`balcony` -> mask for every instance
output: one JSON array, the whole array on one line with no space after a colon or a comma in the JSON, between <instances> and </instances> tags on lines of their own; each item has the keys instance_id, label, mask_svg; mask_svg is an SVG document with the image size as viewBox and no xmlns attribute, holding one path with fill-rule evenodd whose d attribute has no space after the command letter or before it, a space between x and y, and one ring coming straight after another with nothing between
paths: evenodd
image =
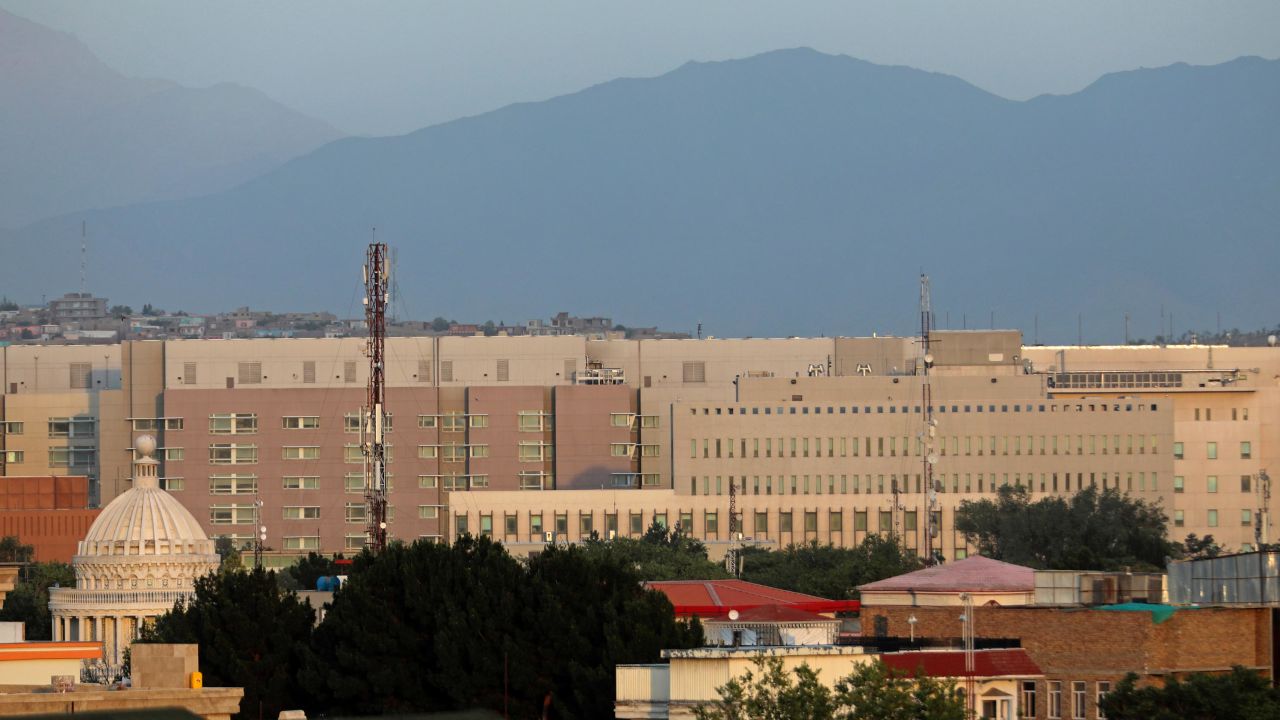
<instances>
[{"instance_id":1,"label":"balcony","mask_svg":"<svg viewBox=\"0 0 1280 720\"><path fill-rule=\"evenodd\" d=\"M176 602L190 597L194 594L193 590L170 589L154 590L84 590L69 588L51 588L49 592L50 599L49 604L52 611L111 607L116 610L144 610L158 608L170 608Z\"/></svg>"}]
</instances>

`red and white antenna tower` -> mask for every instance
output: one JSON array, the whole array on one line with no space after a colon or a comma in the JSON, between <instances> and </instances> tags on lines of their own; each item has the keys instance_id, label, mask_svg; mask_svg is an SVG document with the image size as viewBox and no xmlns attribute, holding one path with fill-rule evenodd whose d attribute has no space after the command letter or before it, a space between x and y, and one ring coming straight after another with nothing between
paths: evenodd
<instances>
[{"instance_id":1,"label":"red and white antenna tower","mask_svg":"<svg viewBox=\"0 0 1280 720\"><path fill-rule=\"evenodd\" d=\"M919 340L920 358L920 371L922 375L922 409L924 420L922 435L923 480L925 518L924 529L924 561L928 567L937 564L935 541L940 533L934 522L938 506L937 490L933 474L938 457L935 451L936 421L933 416L931 388L929 373L934 360L931 350L932 316L929 277L921 273L920 280L920 297L921 331Z\"/></svg>"},{"instance_id":2,"label":"red and white antenna tower","mask_svg":"<svg viewBox=\"0 0 1280 720\"><path fill-rule=\"evenodd\" d=\"M366 403L362 413L361 445L365 460L366 537L367 545L375 554L385 550L387 539L387 496L385 434L387 416L385 402L385 357L386 311L389 300L389 266L387 244L374 242L369 245L363 273L366 292L364 300L368 335L366 354L369 360L369 373Z\"/></svg>"}]
</instances>

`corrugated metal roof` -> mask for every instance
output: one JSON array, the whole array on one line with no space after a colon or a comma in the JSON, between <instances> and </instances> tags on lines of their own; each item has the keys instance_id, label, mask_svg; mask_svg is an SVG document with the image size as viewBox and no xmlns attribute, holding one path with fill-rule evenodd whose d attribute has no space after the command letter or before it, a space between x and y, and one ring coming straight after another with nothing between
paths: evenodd
<instances>
[{"instance_id":1,"label":"corrugated metal roof","mask_svg":"<svg viewBox=\"0 0 1280 720\"><path fill-rule=\"evenodd\" d=\"M768 605L811 603L823 601L827 599L739 580L692 580L688 581L653 581L645 583L647 587L663 592L677 609L682 606L709 606L738 609Z\"/></svg>"},{"instance_id":2,"label":"corrugated metal roof","mask_svg":"<svg viewBox=\"0 0 1280 720\"><path fill-rule=\"evenodd\" d=\"M979 556L972 556L963 560L932 567L859 586L861 592L1002 592L1035 592L1034 569Z\"/></svg>"}]
</instances>

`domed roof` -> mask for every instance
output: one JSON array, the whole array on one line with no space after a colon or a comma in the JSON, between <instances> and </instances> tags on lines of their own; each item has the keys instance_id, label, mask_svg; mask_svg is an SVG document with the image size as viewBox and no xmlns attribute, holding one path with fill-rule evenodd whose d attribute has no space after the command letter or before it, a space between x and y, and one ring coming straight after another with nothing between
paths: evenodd
<instances>
[{"instance_id":1,"label":"domed roof","mask_svg":"<svg viewBox=\"0 0 1280 720\"><path fill-rule=\"evenodd\" d=\"M78 556L104 556L209 555L215 552L214 546L191 513L169 493L158 486L158 462L151 457L157 445L151 436L141 436L134 444L141 456L134 464L134 486L107 505L95 520L78 549Z\"/></svg>"}]
</instances>

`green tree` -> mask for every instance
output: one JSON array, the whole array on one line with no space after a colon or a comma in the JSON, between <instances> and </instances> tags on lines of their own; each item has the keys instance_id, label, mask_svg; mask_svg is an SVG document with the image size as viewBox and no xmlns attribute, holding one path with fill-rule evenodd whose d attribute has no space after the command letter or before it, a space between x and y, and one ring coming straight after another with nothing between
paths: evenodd
<instances>
[{"instance_id":1,"label":"green tree","mask_svg":"<svg viewBox=\"0 0 1280 720\"><path fill-rule=\"evenodd\" d=\"M638 577L645 581L702 579L722 579L730 577L722 565L709 560L706 547L702 542L678 529L670 530L654 522L640 539L620 537L607 541L594 537L583 542L580 547L590 557L615 561L634 568Z\"/></svg>"},{"instance_id":2,"label":"green tree","mask_svg":"<svg viewBox=\"0 0 1280 720\"><path fill-rule=\"evenodd\" d=\"M512 717L537 717L547 701L556 718L592 718L612 715L614 665L618 663L655 662L662 648L695 646L701 639L700 627L677 623L665 595L643 589L634 569L614 557L592 555L580 547L551 548L522 565L491 539L464 537L449 545L420 541L411 545L393 544L377 557L365 552L356 558L349 582L338 592L314 639L315 657L303 668L302 681L317 705L337 713L383 714L458 710L477 707L501 711L504 707L504 678Z\"/></svg>"},{"instance_id":3,"label":"green tree","mask_svg":"<svg viewBox=\"0 0 1280 720\"><path fill-rule=\"evenodd\" d=\"M693 711L697 720L964 720L966 713L964 700L953 682L908 673L890 668L878 659L869 662L855 663L851 672L835 682L834 691L819 680L817 672L804 663L787 674L780 658L767 657L754 660L755 667L717 689L719 702L697 707Z\"/></svg>"},{"instance_id":4,"label":"green tree","mask_svg":"<svg viewBox=\"0 0 1280 720\"><path fill-rule=\"evenodd\" d=\"M4 536L0 541L0 562L9 563L27 563L32 561L34 557L34 546L23 544L17 536Z\"/></svg>"},{"instance_id":5,"label":"green tree","mask_svg":"<svg viewBox=\"0 0 1280 720\"><path fill-rule=\"evenodd\" d=\"M9 299L6 295L0 299L0 311L16 311L20 309L18 304Z\"/></svg>"},{"instance_id":6,"label":"green tree","mask_svg":"<svg viewBox=\"0 0 1280 720\"><path fill-rule=\"evenodd\" d=\"M833 720L837 719L835 702L831 689L818 679L818 673L804 663L789 673L784 670L782 659L774 657L763 657L753 660L755 670L749 669L740 677L731 679L726 685L716 689L721 699L715 703L694 707L694 715L697 720Z\"/></svg>"},{"instance_id":7,"label":"green tree","mask_svg":"<svg viewBox=\"0 0 1280 720\"><path fill-rule=\"evenodd\" d=\"M30 563L22 568L14 589L9 592L0 611L0 620L21 622L25 623L27 638L33 640L50 640L52 636L52 619L48 608L50 587L75 587L75 572L69 564L58 562Z\"/></svg>"},{"instance_id":8,"label":"green tree","mask_svg":"<svg viewBox=\"0 0 1280 720\"><path fill-rule=\"evenodd\" d=\"M434 332L442 332L447 331L450 325L450 321L440 316L436 316L431 322L431 327Z\"/></svg>"},{"instance_id":9,"label":"green tree","mask_svg":"<svg viewBox=\"0 0 1280 720\"><path fill-rule=\"evenodd\" d=\"M133 315L133 309L127 305L117 304L119 305L112 306L108 312L109 316L122 317Z\"/></svg>"},{"instance_id":10,"label":"green tree","mask_svg":"<svg viewBox=\"0 0 1280 720\"><path fill-rule=\"evenodd\" d=\"M1162 687L1137 687L1138 675L1130 673L1110 692L1101 699L1100 708L1110 720L1269 720L1280 717L1280 692L1257 672L1236 665L1228 675L1195 674L1184 680L1172 678Z\"/></svg>"},{"instance_id":11,"label":"green tree","mask_svg":"<svg viewBox=\"0 0 1280 720\"><path fill-rule=\"evenodd\" d=\"M811 542L774 551L749 547L742 552L742 579L766 585L833 599L853 599L858 596L856 586L923 568L921 560L898 540L871 534L855 548L841 548Z\"/></svg>"},{"instance_id":12,"label":"green tree","mask_svg":"<svg viewBox=\"0 0 1280 720\"><path fill-rule=\"evenodd\" d=\"M955 526L983 555L1008 562L1043 569L1114 570L1130 567L1163 569L1166 558L1178 555L1178 546L1167 539L1167 517L1159 505L1128 497L1116 489L1086 488L1069 497L1046 497L1033 502L1027 489L1020 486L1003 486L995 500L963 501L956 512Z\"/></svg>"},{"instance_id":13,"label":"green tree","mask_svg":"<svg viewBox=\"0 0 1280 720\"><path fill-rule=\"evenodd\" d=\"M220 569L224 572L237 571L243 569L244 566L240 549L236 545L232 538L225 536L220 536L215 542L215 552L221 557L221 565Z\"/></svg>"},{"instance_id":14,"label":"green tree","mask_svg":"<svg viewBox=\"0 0 1280 720\"><path fill-rule=\"evenodd\" d=\"M1216 557L1222 553L1222 549L1210 533L1202 538L1193 533L1189 533L1180 545L1181 554L1188 558L1205 558Z\"/></svg>"},{"instance_id":15,"label":"green tree","mask_svg":"<svg viewBox=\"0 0 1280 720\"><path fill-rule=\"evenodd\" d=\"M497 327L492 320L488 320L483 324L482 329L485 336L487 337L496 335L497 331Z\"/></svg>"},{"instance_id":16,"label":"green tree","mask_svg":"<svg viewBox=\"0 0 1280 720\"><path fill-rule=\"evenodd\" d=\"M199 647L199 665L206 685L213 687L243 687L245 692L238 718L258 717L260 707L262 717L276 717L281 710L303 707L309 699L298 685L297 672L305 664L315 617L314 610L294 593L279 591L272 571L255 569L214 573L197 579L192 600L178 603L144 632L138 642L173 643L197 643Z\"/></svg>"},{"instance_id":17,"label":"green tree","mask_svg":"<svg viewBox=\"0 0 1280 720\"><path fill-rule=\"evenodd\" d=\"M327 557L310 551L307 556L302 558L287 568L287 574L291 576L302 589L315 589L317 580L321 577L330 576L341 574L335 561L342 558L341 553L331 557Z\"/></svg>"},{"instance_id":18,"label":"green tree","mask_svg":"<svg viewBox=\"0 0 1280 720\"><path fill-rule=\"evenodd\" d=\"M837 704L844 709L838 717L842 720L964 720L966 716L965 703L954 682L932 678L919 673L912 675L900 670L893 669L878 659L872 662L857 664L851 673L837 682L835 697Z\"/></svg>"}]
</instances>

